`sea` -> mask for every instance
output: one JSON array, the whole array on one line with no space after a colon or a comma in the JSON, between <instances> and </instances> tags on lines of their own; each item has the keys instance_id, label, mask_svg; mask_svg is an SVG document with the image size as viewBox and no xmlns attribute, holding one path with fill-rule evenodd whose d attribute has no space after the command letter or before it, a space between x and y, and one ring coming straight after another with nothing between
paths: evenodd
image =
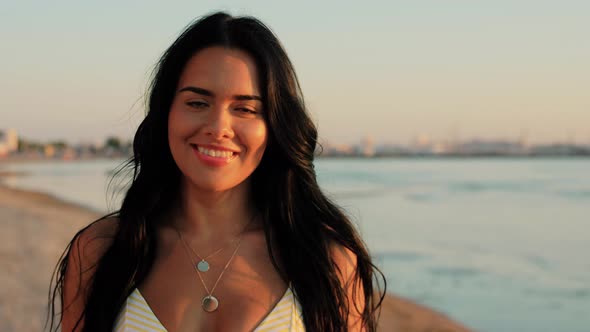
<instances>
[{"instance_id":1,"label":"sea","mask_svg":"<svg viewBox=\"0 0 590 332\"><path fill-rule=\"evenodd\" d=\"M319 182L325 193L346 211L361 233L375 261L387 279L387 290L438 310L478 331L495 332L590 332L590 158L527 159L523 158L418 158L384 159L317 159L315 165ZM2 181L7 186L44 192L65 200L103 212L115 210L124 192L122 183L109 181L114 170L123 160L67 161L0 163L0 171L20 172L28 175L4 177Z\"/></svg>"}]
</instances>

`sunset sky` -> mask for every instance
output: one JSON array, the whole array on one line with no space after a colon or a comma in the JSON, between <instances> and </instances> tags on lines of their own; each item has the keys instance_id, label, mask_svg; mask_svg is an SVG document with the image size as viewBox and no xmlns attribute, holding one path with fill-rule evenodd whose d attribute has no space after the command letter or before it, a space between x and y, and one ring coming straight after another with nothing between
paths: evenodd
<instances>
[{"instance_id":1,"label":"sunset sky","mask_svg":"<svg viewBox=\"0 0 590 332\"><path fill-rule=\"evenodd\" d=\"M297 70L306 100L324 141L352 143L370 135L378 142L404 144L419 136L429 137L433 140L481 138L486 139L516 139L524 136L530 143L571 142L590 144L590 1L530 1L526 0L494 1L355 1L345 5L343 1L293 1L277 3L269 1L194 1L3 1L0 12L0 129L15 128L23 137L42 140L65 139L72 142L102 140L107 134L130 138L143 115L143 98L151 69L163 51L192 19L216 10L226 10L231 14L256 16L271 27L285 46Z\"/></svg>"}]
</instances>

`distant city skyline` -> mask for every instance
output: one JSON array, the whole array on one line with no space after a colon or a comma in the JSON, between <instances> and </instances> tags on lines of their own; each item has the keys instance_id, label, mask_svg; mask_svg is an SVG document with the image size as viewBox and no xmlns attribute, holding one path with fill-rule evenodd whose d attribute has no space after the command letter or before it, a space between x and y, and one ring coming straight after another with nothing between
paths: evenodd
<instances>
[{"instance_id":1,"label":"distant city skyline","mask_svg":"<svg viewBox=\"0 0 590 332\"><path fill-rule=\"evenodd\" d=\"M512 141L497 140L441 141L435 141L423 136L408 144L384 144L367 137L353 144L322 142L316 146L316 153L318 157L388 158L393 157L460 157L464 158L493 157L512 157L527 158L550 157L590 157L590 144L530 144L523 139ZM47 159L66 160L85 160L101 158L123 158L130 157L133 153L133 144L131 140L114 137L106 137L104 141L91 143L85 142L70 143L62 140L45 142L30 140L24 137L19 137L14 128L4 131L0 129L0 160L19 161Z\"/></svg>"},{"instance_id":2,"label":"distant city skyline","mask_svg":"<svg viewBox=\"0 0 590 332\"><path fill-rule=\"evenodd\" d=\"M590 26L590 1L513 1L475 2L466 0L409 2L403 1L382 1L347 4L332 2L305 2L277 4L254 0L238 2L177 1L173 3L146 1L136 5L105 0L99 3L61 2L15 2L4 6L0 29L2 50L0 62L0 129L15 128L22 137L41 140L99 141L108 136L131 138L143 114L143 98L151 69L163 51L192 19L215 10L226 10L235 15L251 14L265 22L277 33L295 65L311 115L317 123L321 141L350 144L369 136L379 143L404 144L425 137L433 141L482 139L487 140L514 140L523 138L531 144L552 143L590 143L590 44L587 36Z\"/></svg>"},{"instance_id":3,"label":"distant city skyline","mask_svg":"<svg viewBox=\"0 0 590 332\"><path fill-rule=\"evenodd\" d=\"M320 137L319 142L323 147L341 149L348 149L354 147L370 146L384 149L402 147L418 148L429 147L470 145L474 144L491 145L499 144L517 145L523 148L537 146L537 147L548 146L577 146L590 148L590 142L576 141L572 138L562 141L533 142L527 139L525 135L513 138L488 138L478 137L462 138L458 136L436 139L427 135L420 135L406 141L393 141L377 140L373 137L367 136L357 138L353 137L341 141L335 140L330 140ZM133 141L133 137L128 137L117 135L109 135L94 139L86 139L78 140L74 139L54 138L42 139L23 136L14 128L0 128L0 146L4 139L10 138L12 150L16 151L17 142L21 141L25 144L41 145L64 144L70 146L87 146L100 147L109 141L116 141L124 145L132 145Z\"/></svg>"}]
</instances>

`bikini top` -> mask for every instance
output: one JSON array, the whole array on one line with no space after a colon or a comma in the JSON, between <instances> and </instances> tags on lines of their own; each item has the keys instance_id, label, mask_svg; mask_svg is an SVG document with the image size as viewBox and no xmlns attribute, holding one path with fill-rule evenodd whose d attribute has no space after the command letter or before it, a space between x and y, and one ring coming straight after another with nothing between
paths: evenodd
<instances>
[{"instance_id":1,"label":"bikini top","mask_svg":"<svg viewBox=\"0 0 590 332\"><path fill-rule=\"evenodd\" d=\"M115 324L114 332L134 332L138 331L147 332L167 332L166 328L163 326L137 288L128 296L128 297L121 310ZM271 311L253 331L256 332L305 332L305 328L303 323L301 307L289 286L285 293Z\"/></svg>"}]
</instances>

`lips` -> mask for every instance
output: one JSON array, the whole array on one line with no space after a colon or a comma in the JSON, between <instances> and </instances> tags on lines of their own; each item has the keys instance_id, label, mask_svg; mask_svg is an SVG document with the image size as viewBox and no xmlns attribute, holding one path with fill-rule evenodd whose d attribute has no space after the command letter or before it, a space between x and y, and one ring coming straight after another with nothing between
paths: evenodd
<instances>
[{"instance_id":1,"label":"lips","mask_svg":"<svg viewBox=\"0 0 590 332\"><path fill-rule=\"evenodd\" d=\"M221 147L213 147L205 145L206 146L191 144L194 152L199 159L204 163L209 166L223 166L228 164L234 159L235 159L239 152L229 150L225 148Z\"/></svg>"},{"instance_id":2,"label":"lips","mask_svg":"<svg viewBox=\"0 0 590 332\"><path fill-rule=\"evenodd\" d=\"M221 158L229 158L233 156L235 152L224 150L213 149L205 148L200 146L196 146L197 150L201 153L212 157Z\"/></svg>"}]
</instances>

